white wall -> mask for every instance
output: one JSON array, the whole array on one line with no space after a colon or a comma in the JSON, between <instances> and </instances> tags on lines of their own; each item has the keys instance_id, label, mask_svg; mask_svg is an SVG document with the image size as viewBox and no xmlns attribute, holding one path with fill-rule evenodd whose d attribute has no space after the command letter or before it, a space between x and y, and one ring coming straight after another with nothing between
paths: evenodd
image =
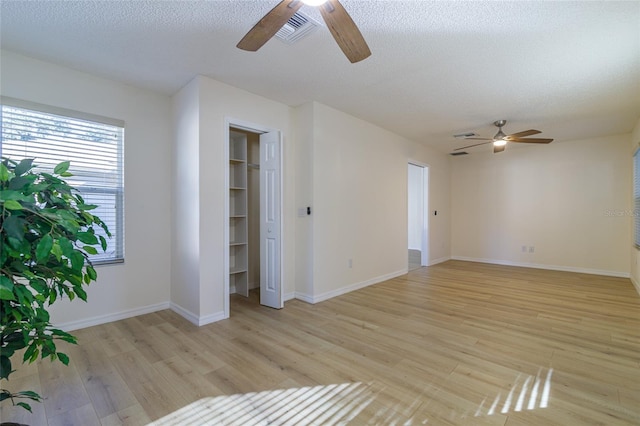
<instances>
[{"instance_id":1,"label":"white wall","mask_svg":"<svg viewBox=\"0 0 640 426\"><path fill-rule=\"evenodd\" d=\"M225 177L225 120L232 119L282 131L284 164L283 219L283 289L287 298L295 294L314 302L406 271L407 220L407 164L411 159L430 165L430 203L440 214L430 218L432 262L448 259L450 244L450 162L447 156L321 104L311 103L295 109L204 77L197 77L172 98L9 52L2 52L2 95L125 120L126 263L98 267L99 280L88 288L89 302L58 303L52 307L53 321L71 329L170 307L196 322L203 323L222 318L225 274L223 260ZM298 217L298 208L312 207L312 215ZM353 259L353 268L347 269L347 258Z\"/></svg>"},{"instance_id":2,"label":"white wall","mask_svg":"<svg viewBox=\"0 0 640 426\"><path fill-rule=\"evenodd\" d=\"M174 220L179 221L184 217L195 219L197 223L183 234L176 225L174 238L198 240L188 257L175 256L173 269L185 272L181 275L175 275L172 284L172 294L181 293L186 285L191 296L181 304L175 303L177 310L194 322L203 324L223 318L225 309L224 290L225 277L228 272L224 267L224 208L228 190L225 186L225 175L228 165L224 153L227 142L225 135L226 120L238 121L281 131L283 135L283 220L285 224L283 231L283 260L285 267L282 272L283 292L292 294L294 290L295 262L294 196L295 190L295 167L291 120L292 110L287 106L202 76L198 77L173 97L174 120L179 119L184 97L196 103L198 118L197 129L187 135L177 134L174 142L176 151L184 141L182 135L188 139L187 145L198 147L188 151L180 161L174 162L176 191L181 191L182 182L197 182L197 194L192 195L199 199L199 205L174 203ZM194 281L196 288L192 294L191 285L183 280ZM189 211L195 207L197 212Z\"/></svg>"},{"instance_id":3,"label":"white wall","mask_svg":"<svg viewBox=\"0 0 640 426\"><path fill-rule=\"evenodd\" d=\"M318 103L313 103L312 193L313 198L313 295L302 295L304 300L318 301L407 272L407 163L412 159L429 165L432 172L429 204L440 213L431 223L433 252L432 259L448 259L449 235L449 222L445 219L449 214L449 160L446 155L412 142L369 123ZM353 262L350 269L349 258Z\"/></svg>"},{"instance_id":4,"label":"white wall","mask_svg":"<svg viewBox=\"0 0 640 426\"><path fill-rule=\"evenodd\" d=\"M313 293L313 220L315 213L315 208L313 204L313 151L314 129L314 103L307 103L294 108L295 160L296 165L295 176L296 181L295 194L296 219L295 230L296 263L295 268L295 296L311 302ZM312 215L306 214L306 207L312 207ZM302 208L302 214L298 213Z\"/></svg>"},{"instance_id":5,"label":"white wall","mask_svg":"<svg viewBox=\"0 0 640 426\"><path fill-rule=\"evenodd\" d=\"M171 179L170 156L171 136L170 101L168 97L2 50L0 91L3 95L34 102L125 120L125 263L98 267L98 281L87 287L88 301L59 302L52 306L52 321L69 329L77 328L168 306L170 282L170 267Z\"/></svg>"},{"instance_id":6,"label":"white wall","mask_svg":"<svg viewBox=\"0 0 640 426\"><path fill-rule=\"evenodd\" d=\"M595 139L564 142L540 146L508 147L504 153L477 153L453 159L452 192L452 255L456 258L625 276L629 274L628 249L630 242L629 218L610 215L612 211L628 210L631 175L629 156L629 134ZM527 252L522 253L522 246L527 246ZM530 246L534 247L534 253L529 252Z\"/></svg>"},{"instance_id":7,"label":"white wall","mask_svg":"<svg viewBox=\"0 0 640 426\"><path fill-rule=\"evenodd\" d=\"M171 174L173 199L171 227L173 244L171 260L171 299L172 307L185 316L192 315L199 316L200 284L200 236L199 232L200 212L199 149L200 120L199 87L197 80L193 80L172 98L173 133L172 160Z\"/></svg>"}]
</instances>

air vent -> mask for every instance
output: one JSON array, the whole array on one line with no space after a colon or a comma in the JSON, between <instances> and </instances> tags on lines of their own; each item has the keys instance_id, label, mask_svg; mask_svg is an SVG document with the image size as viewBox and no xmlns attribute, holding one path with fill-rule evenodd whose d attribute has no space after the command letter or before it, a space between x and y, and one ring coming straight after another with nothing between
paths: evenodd
<instances>
[{"instance_id":1,"label":"air vent","mask_svg":"<svg viewBox=\"0 0 640 426\"><path fill-rule=\"evenodd\" d=\"M449 154L453 156L467 155L468 153L469 152L462 151L460 152L454 152Z\"/></svg>"},{"instance_id":2,"label":"air vent","mask_svg":"<svg viewBox=\"0 0 640 426\"><path fill-rule=\"evenodd\" d=\"M459 139L464 139L476 136L478 136L478 135L472 132L468 132L464 133L453 135L454 138Z\"/></svg>"},{"instance_id":3,"label":"air vent","mask_svg":"<svg viewBox=\"0 0 640 426\"><path fill-rule=\"evenodd\" d=\"M285 43L292 44L296 42L309 34L319 27L320 23L309 16L301 12L296 12L276 34L276 37Z\"/></svg>"}]
</instances>

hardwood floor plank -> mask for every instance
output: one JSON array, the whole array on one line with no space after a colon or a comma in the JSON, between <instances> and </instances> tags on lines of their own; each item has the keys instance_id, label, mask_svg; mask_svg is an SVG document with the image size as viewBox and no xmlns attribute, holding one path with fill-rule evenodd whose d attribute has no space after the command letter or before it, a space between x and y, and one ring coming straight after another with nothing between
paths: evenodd
<instances>
[{"instance_id":1,"label":"hardwood floor plank","mask_svg":"<svg viewBox=\"0 0 640 426\"><path fill-rule=\"evenodd\" d=\"M95 426L102 426L93 408L92 404L88 404L83 406L67 411L49 418L48 423L49 426L65 426L72 425Z\"/></svg>"},{"instance_id":2,"label":"hardwood floor plank","mask_svg":"<svg viewBox=\"0 0 640 426\"><path fill-rule=\"evenodd\" d=\"M138 403L118 412L100 419L102 426L147 426L152 420Z\"/></svg>"},{"instance_id":3,"label":"hardwood floor plank","mask_svg":"<svg viewBox=\"0 0 640 426\"><path fill-rule=\"evenodd\" d=\"M44 404L27 400L21 401L28 403L32 409L31 413L19 406L12 406L9 400L4 400L0 406L0 421L11 421L20 424L43 425L47 425L47 417ZM13 392L31 390L43 396L43 393L37 369L38 364L33 364L35 371L28 369L33 373L29 375L24 375L15 378L11 376L9 381L1 381L2 387Z\"/></svg>"},{"instance_id":4,"label":"hardwood floor plank","mask_svg":"<svg viewBox=\"0 0 640 426\"><path fill-rule=\"evenodd\" d=\"M259 306L256 292L245 298L235 295L231 298L231 318L198 328L173 312L163 311L76 331L80 345L63 348L71 357L70 367L42 360L12 375L12 383L41 392L46 398L44 404L34 404L34 415L2 405L2 421L16 420L34 425L104 425L256 425L261 424L324 425L342 424L365 425L640 425L640 298L628 279L456 261L449 261L313 305L296 300L288 301L282 311Z\"/></svg>"},{"instance_id":5,"label":"hardwood floor plank","mask_svg":"<svg viewBox=\"0 0 640 426\"><path fill-rule=\"evenodd\" d=\"M82 383L82 380L75 367L72 359L67 367L60 362L52 362L48 359L38 362L39 372L39 377L42 388L42 392L43 402L48 419L90 404L90 399Z\"/></svg>"}]
</instances>

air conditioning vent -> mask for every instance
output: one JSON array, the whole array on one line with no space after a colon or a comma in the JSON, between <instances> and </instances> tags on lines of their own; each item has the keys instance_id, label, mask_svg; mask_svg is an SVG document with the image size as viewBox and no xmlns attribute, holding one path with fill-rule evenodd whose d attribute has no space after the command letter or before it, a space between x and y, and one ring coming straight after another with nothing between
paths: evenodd
<instances>
[{"instance_id":1,"label":"air conditioning vent","mask_svg":"<svg viewBox=\"0 0 640 426\"><path fill-rule=\"evenodd\" d=\"M460 152L454 152L449 154L453 156L467 155L468 153L469 152L462 151Z\"/></svg>"},{"instance_id":2,"label":"air conditioning vent","mask_svg":"<svg viewBox=\"0 0 640 426\"><path fill-rule=\"evenodd\" d=\"M292 44L306 36L315 30L320 26L320 23L309 16L301 12L296 12L276 34L276 37L285 43Z\"/></svg>"},{"instance_id":3,"label":"air conditioning vent","mask_svg":"<svg viewBox=\"0 0 640 426\"><path fill-rule=\"evenodd\" d=\"M472 137L478 136L478 135L472 132L468 132L464 133L458 134L453 135L454 138L459 139L464 139Z\"/></svg>"}]
</instances>

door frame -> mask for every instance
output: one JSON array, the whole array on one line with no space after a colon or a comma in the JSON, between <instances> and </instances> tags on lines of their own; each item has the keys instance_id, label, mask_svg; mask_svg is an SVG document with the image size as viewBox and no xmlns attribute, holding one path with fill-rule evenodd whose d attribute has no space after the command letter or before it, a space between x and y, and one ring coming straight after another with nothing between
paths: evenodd
<instances>
[{"instance_id":1,"label":"door frame","mask_svg":"<svg viewBox=\"0 0 640 426\"><path fill-rule=\"evenodd\" d=\"M271 128L243 120L230 117L225 117L224 123L224 141L223 152L225 173L224 174L224 184L226 196L224 198L224 223L223 242L224 246L223 267L224 271L223 294L224 318L229 318L230 314L229 268L230 260L230 249L229 245L230 239L229 233L230 217L229 187L230 181L230 161L229 140L231 127L259 134L277 131L282 135L282 132L278 129ZM280 278L281 294L284 294L282 287L284 280L283 253L283 236L284 232L283 213L283 169L283 148L284 142L281 136L280 165L280 178L278 183L280 187L280 209L281 213L280 222L280 230L281 234L280 243Z\"/></svg>"},{"instance_id":2,"label":"door frame","mask_svg":"<svg viewBox=\"0 0 640 426\"><path fill-rule=\"evenodd\" d=\"M423 178L422 185L424 194L423 199L423 223L426 227L425 231L421 237L421 266L429 266L430 247L430 222L429 197L430 193L429 188L429 174L430 166L426 163L409 159L407 164L422 168L423 170ZM409 195L409 189L407 185L407 207L408 209ZM407 173L407 183L408 181L408 171ZM407 241L407 250L408 248L408 239ZM407 222L407 228L409 225Z\"/></svg>"}]
</instances>

